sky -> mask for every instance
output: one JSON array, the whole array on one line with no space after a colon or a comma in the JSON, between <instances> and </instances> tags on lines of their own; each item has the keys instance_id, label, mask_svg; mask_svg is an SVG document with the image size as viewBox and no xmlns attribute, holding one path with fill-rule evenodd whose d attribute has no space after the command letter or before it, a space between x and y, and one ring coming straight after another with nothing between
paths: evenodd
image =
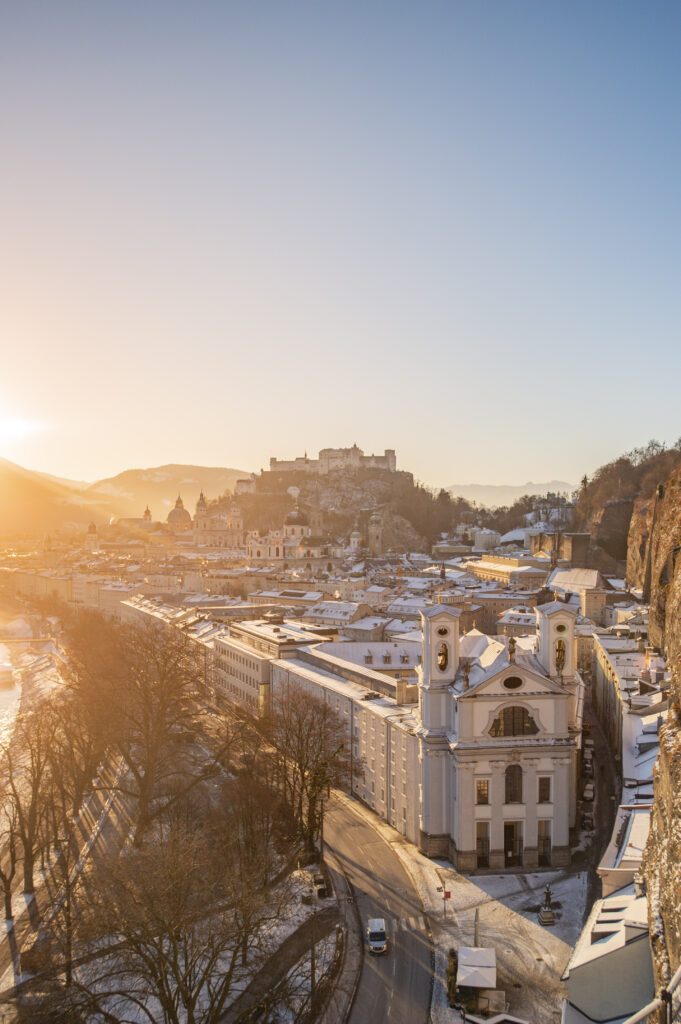
<instances>
[{"instance_id":1,"label":"sky","mask_svg":"<svg viewBox=\"0 0 681 1024\"><path fill-rule=\"evenodd\" d=\"M366 453L395 447L399 466L434 486L473 481L506 484L559 479L570 482L652 437L671 444L681 435L680 129L679 122L681 5L653 0L495 0L234 0L13 3L0 0L0 455L29 468L89 482L131 468L177 462L260 470L270 461L357 443Z\"/></svg>"}]
</instances>

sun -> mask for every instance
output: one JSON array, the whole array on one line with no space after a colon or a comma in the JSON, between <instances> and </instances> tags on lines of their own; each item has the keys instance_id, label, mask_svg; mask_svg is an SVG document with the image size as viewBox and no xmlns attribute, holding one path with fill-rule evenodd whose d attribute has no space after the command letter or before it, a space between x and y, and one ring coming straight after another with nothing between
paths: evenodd
<instances>
[{"instance_id":1,"label":"sun","mask_svg":"<svg viewBox=\"0 0 681 1024\"><path fill-rule=\"evenodd\" d=\"M40 432L44 429L44 425L38 421L28 419L23 417L5 416L0 416L0 442L11 442L20 441Z\"/></svg>"}]
</instances>

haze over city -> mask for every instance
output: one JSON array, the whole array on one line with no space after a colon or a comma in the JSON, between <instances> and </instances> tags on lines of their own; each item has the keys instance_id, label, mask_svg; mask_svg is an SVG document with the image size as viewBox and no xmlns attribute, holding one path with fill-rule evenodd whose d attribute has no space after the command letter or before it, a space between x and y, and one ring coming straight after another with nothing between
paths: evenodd
<instances>
[{"instance_id":1,"label":"haze over city","mask_svg":"<svg viewBox=\"0 0 681 1024\"><path fill-rule=\"evenodd\" d=\"M680 5L663 0L195 0L24 0L0 4L0 342L0 1024L663 1024L681 1021L681 291Z\"/></svg>"},{"instance_id":2,"label":"haze over city","mask_svg":"<svg viewBox=\"0 0 681 1024\"><path fill-rule=\"evenodd\" d=\"M95 480L131 467L181 462L259 470L273 452L284 458L331 444L397 449L401 465L432 486L467 481L506 484L555 479L571 480L652 437L671 444L679 435L676 389L680 370L678 269L680 146L677 122L679 7L669 3L347 3L74 4L4 4L0 17L3 124L0 428L0 454L29 468L81 480Z\"/></svg>"}]
</instances>

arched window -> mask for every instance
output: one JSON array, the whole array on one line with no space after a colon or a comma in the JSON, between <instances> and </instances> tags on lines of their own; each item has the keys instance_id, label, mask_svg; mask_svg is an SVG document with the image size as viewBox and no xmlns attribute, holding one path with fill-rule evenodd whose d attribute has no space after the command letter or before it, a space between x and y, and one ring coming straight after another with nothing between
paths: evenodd
<instances>
[{"instance_id":1,"label":"arched window","mask_svg":"<svg viewBox=\"0 0 681 1024\"><path fill-rule=\"evenodd\" d=\"M505 803L522 803L522 770L520 765L512 764L507 767L505 773Z\"/></svg>"},{"instance_id":2,"label":"arched window","mask_svg":"<svg viewBox=\"0 0 681 1024\"><path fill-rule=\"evenodd\" d=\"M536 723L524 707L516 706L504 707L495 719L490 729L490 735L494 737L533 735L539 731Z\"/></svg>"}]
</instances>

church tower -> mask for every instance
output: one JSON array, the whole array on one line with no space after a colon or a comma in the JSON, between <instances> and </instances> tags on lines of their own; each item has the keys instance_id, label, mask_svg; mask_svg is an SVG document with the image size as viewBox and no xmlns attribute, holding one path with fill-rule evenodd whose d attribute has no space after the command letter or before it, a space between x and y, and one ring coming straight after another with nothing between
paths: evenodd
<instances>
[{"instance_id":1,"label":"church tower","mask_svg":"<svg viewBox=\"0 0 681 1024\"><path fill-rule=\"evenodd\" d=\"M381 514L376 510L370 516L368 522L368 545L369 551L372 556L380 556L383 552L383 524Z\"/></svg>"},{"instance_id":2,"label":"church tower","mask_svg":"<svg viewBox=\"0 0 681 1024\"><path fill-rule=\"evenodd\" d=\"M459 624L460 608L439 604L428 607L421 611L423 635L422 648L422 662L418 669L420 727L417 731L419 739L420 785L420 822L419 849L428 856L449 856L450 829L451 779L448 733L452 726L453 702L450 687L454 683L459 661Z\"/></svg>"},{"instance_id":3,"label":"church tower","mask_svg":"<svg viewBox=\"0 0 681 1024\"><path fill-rule=\"evenodd\" d=\"M538 659L544 670L552 679L562 684L573 682L575 674L575 621L578 609L559 600L536 607L538 643Z\"/></svg>"}]
</instances>

